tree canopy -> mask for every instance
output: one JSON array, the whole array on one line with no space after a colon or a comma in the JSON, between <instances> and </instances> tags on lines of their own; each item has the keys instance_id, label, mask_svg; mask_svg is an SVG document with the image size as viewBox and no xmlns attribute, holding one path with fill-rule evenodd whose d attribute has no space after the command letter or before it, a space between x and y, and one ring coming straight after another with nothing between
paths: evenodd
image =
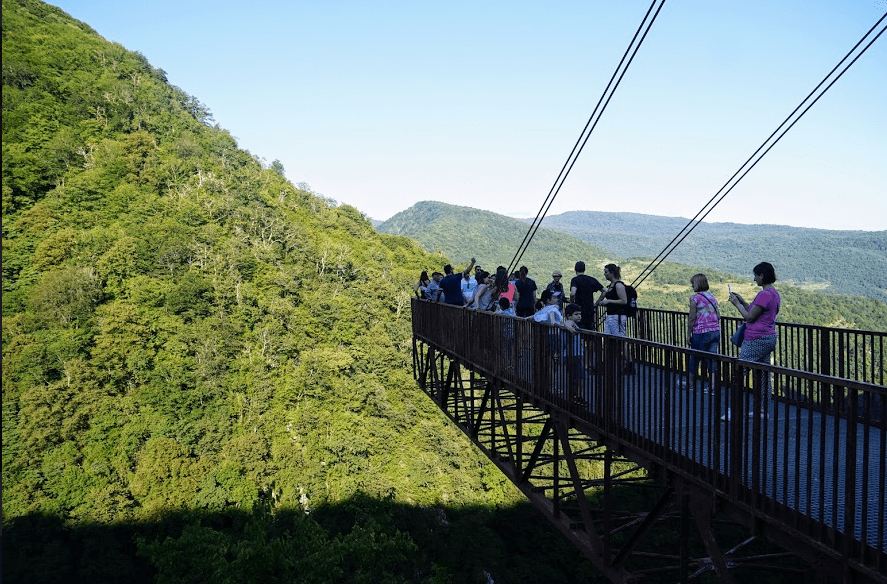
<instances>
[{"instance_id":1,"label":"tree canopy","mask_svg":"<svg viewBox=\"0 0 887 584\"><path fill-rule=\"evenodd\" d=\"M484 568L515 580L539 579L550 559L518 566L512 528L501 528L499 511L519 510L524 499L416 387L411 377L409 301L418 272L440 261L407 238L378 234L365 215L288 182L278 161L269 166L241 148L198 100L175 87L145 57L108 41L56 8L34 0L3 0L2 246L2 396L4 571L9 581L104 581L481 582ZM522 516L535 534L519 541L568 559L547 581L572 581L591 569L566 542L543 543L554 531L533 514Z\"/></svg>"}]
</instances>

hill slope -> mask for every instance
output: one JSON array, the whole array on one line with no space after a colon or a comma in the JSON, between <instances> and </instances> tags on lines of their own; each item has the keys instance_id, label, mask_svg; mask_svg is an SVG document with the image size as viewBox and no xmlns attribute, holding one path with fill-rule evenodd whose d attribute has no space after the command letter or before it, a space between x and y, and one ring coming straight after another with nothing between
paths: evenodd
<instances>
[{"instance_id":1,"label":"hill slope","mask_svg":"<svg viewBox=\"0 0 887 584\"><path fill-rule=\"evenodd\" d=\"M379 231L412 236L428 251L440 251L443 255L463 261L474 255L482 265L495 265L503 258L506 265L526 232L526 223L512 218L485 211L426 201L415 205L379 225ZM781 280L778 287L786 298L780 319L792 322L873 330L884 330L887 319L887 303L860 296L813 292ZM531 274L541 286L547 285L552 268L560 269L568 281L572 276L572 265L579 258L588 264L587 273L602 280L602 265L611 261L621 265L624 279L630 281L642 271L652 258L633 255L628 259L620 258L616 253L593 246L566 234L549 229L541 228L522 262L530 268ZM723 301L728 295L728 284L750 299L757 290L747 275L733 274L720 270L668 261L662 264L643 284L639 291L639 305L647 307L686 311L690 293L689 280L693 274L703 270L708 276L715 294ZM667 221L660 224L637 215L634 227L664 234L670 226ZM744 274L750 270L753 263L737 273Z\"/></svg>"},{"instance_id":2,"label":"hill slope","mask_svg":"<svg viewBox=\"0 0 887 584\"><path fill-rule=\"evenodd\" d=\"M484 568L509 581L574 581L587 577L588 565L540 519L520 513L522 497L416 387L410 375L409 288L420 269L440 261L406 238L378 234L356 209L330 203L292 185L244 151L197 100L167 83L162 71L53 7L33 0L3 0L2 226L3 230L2 409L3 571L7 581L79 581L347 582L386 581L461 582L480 580ZM526 523L501 528L498 508ZM532 561L515 561L516 545Z\"/></svg>"},{"instance_id":3,"label":"hill slope","mask_svg":"<svg viewBox=\"0 0 887 584\"><path fill-rule=\"evenodd\" d=\"M668 258L672 261L744 275L759 261L769 261L778 267L778 273L782 281L810 289L831 293L861 295L887 303L887 231L839 231L781 226L702 222ZM623 257L656 256L687 223L688 219L625 213L575 211L547 217L543 224L550 229L564 232L591 243L602 246Z\"/></svg>"},{"instance_id":4,"label":"hill slope","mask_svg":"<svg viewBox=\"0 0 887 584\"><path fill-rule=\"evenodd\" d=\"M464 263L474 255L487 269L502 265L508 266L527 232L528 226L522 221L487 211L435 202L420 202L377 225L377 230L383 233L407 236L417 240L427 251ZM530 247L519 263L528 267L531 277L541 280L548 278L554 269L571 270L578 259L592 266L616 260L610 252L566 234L541 227L536 234Z\"/></svg>"}]
</instances>

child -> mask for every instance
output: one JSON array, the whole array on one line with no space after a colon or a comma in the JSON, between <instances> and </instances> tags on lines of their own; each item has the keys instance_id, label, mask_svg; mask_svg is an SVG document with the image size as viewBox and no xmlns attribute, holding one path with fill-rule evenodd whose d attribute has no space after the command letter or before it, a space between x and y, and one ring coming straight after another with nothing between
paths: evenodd
<instances>
[{"instance_id":1,"label":"child","mask_svg":"<svg viewBox=\"0 0 887 584\"><path fill-rule=\"evenodd\" d=\"M578 304L572 303L565 308L565 318L562 327L574 335L571 341L566 342L565 352L567 367L569 398L577 404L587 408L588 403L586 399L579 395L580 384L584 378L585 368L585 355L583 339L579 334L580 329L578 325L582 318L581 308Z\"/></svg>"},{"instance_id":2,"label":"child","mask_svg":"<svg viewBox=\"0 0 887 584\"><path fill-rule=\"evenodd\" d=\"M513 320L510 318L501 320L502 341L503 355L506 365L506 370L510 372L513 371L513 364L515 353L514 339L515 333ZM500 297L497 306L497 314L503 316L512 317L516 317L516 312L507 297Z\"/></svg>"},{"instance_id":3,"label":"child","mask_svg":"<svg viewBox=\"0 0 887 584\"><path fill-rule=\"evenodd\" d=\"M516 316L515 310L512 306L508 298L504 297L500 297L498 301L498 308L497 313L506 316Z\"/></svg>"}]
</instances>

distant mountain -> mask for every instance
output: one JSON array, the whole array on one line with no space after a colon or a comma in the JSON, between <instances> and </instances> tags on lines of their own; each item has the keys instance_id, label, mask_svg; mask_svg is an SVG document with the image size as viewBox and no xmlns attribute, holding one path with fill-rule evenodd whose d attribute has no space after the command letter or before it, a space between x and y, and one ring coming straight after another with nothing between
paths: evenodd
<instances>
[{"instance_id":1,"label":"distant mountain","mask_svg":"<svg viewBox=\"0 0 887 584\"><path fill-rule=\"evenodd\" d=\"M704 234L708 246L730 257L737 269L729 272L689 257L686 263L678 263L673 255L646 280L639 291L639 304L646 307L686 311L690 292L689 279L694 274L703 270L709 277L713 292L722 302L726 300L728 284L749 299L758 291L750 279L751 267L760 261L773 261L780 276L779 288L785 300L781 318L790 322L884 331L887 321L887 303L854 293L844 279L841 288L833 287L827 295L821 292L829 283L820 280L818 290L807 280L802 286L792 285L793 273L786 258L802 255L803 249L836 244L837 238L831 240L817 235L856 234L861 238L850 248L867 250L870 265L879 262L877 247L868 249L862 232L833 232L822 230L727 224L719 237L707 236L709 224L702 224L688 239ZM561 269L566 281L573 277L573 264L581 258L588 266L587 273L602 280L602 265L611 261L621 266L624 280L632 281L640 273L658 251L644 253L635 242L664 240L663 247L687 221L680 219L633 214L603 213L592 214L577 221L576 233L593 234L606 249L550 228L562 222L546 220L520 264L527 266L541 290L550 280L551 269ZM491 212L425 200L416 204L377 226L379 232L412 237L429 252L438 254L441 264L449 261L463 266L473 255L483 267L492 268L499 264L508 265L529 226L524 221ZM773 230L783 234L772 238L775 243L765 255L764 248L750 248L748 242L765 239ZM884 269L875 274L857 266L858 273L868 274L870 282L883 280ZM818 272L840 274L838 261L832 260L830 267L818 266ZM800 249L791 250L790 239L784 233L793 234ZM855 266L863 262L864 253L854 255ZM723 314L737 316L732 307L726 306ZM829 254L817 251L814 257L821 258ZM718 254L710 251L709 256L717 258ZM867 233L873 240L880 236ZM584 220L590 227L582 229ZM441 266L426 266L430 270Z\"/></svg>"},{"instance_id":2,"label":"distant mountain","mask_svg":"<svg viewBox=\"0 0 887 584\"><path fill-rule=\"evenodd\" d=\"M887 301L887 231L841 231L785 226L703 222L699 224L668 258L676 262L721 270L750 278L751 268L760 261L769 261L774 265L781 280L807 289L866 296L883 302ZM543 223L545 227L566 233L625 257L655 257L688 223L690 219L630 213L575 211L547 217Z\"/></svg>"},{"instance_id":3,"label":"distant mountain","mask_svg":"<svg viewBox=\"0 0 887 584\"><path fill-rule=\"evenodd\" d=\"M521 220L487 211L435 202L420 202L377 225L377 231L394 235L404 235L416 240L429 252L439 254L443 260L464 264L474 255L485 269L492 271L498 264L508 266L527 232L528 225ZM571 270L577 260L585 261L590 267L621 259L604 249L567 234L542 227L536 234L530 247L518 264L528 266L531 277L548 282L552 269Z\"/></svg>"}]
</instances>

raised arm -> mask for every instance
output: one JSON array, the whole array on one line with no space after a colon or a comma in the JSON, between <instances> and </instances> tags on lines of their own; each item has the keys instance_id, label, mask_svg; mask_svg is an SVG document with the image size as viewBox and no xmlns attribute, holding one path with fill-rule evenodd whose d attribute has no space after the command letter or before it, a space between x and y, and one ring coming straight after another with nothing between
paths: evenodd
<instances>
[{"instance_id":1,"label":"raised arm","mask_svg":"<svg viewBox=\"0 0 887 584\"><path fill-rule=\"evenodd\" d=\"M462 273L464 279L464 276L469 274L471 270L474 266L476 261L474 257L472 257L468 266L464 269Z\"/></svg>"}]
</instances>

